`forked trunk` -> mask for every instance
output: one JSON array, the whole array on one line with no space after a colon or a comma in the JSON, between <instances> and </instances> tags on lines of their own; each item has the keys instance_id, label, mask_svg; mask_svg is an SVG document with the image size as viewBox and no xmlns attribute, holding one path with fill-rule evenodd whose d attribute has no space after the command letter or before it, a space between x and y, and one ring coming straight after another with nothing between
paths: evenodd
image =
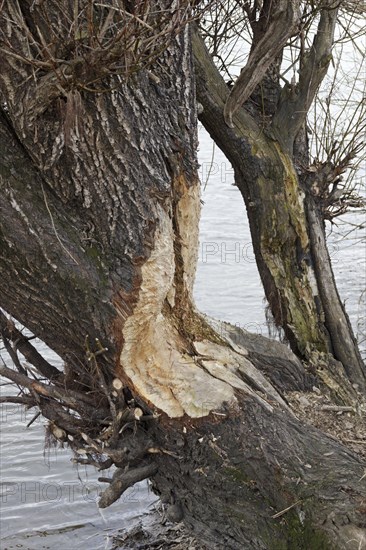
<instances>
[{"instance_id":1,"label":"forked trunk","mask_svg":"<svg viewBox=\"0 0 366 550\"><path fill-rule=\"evenodd\" d=\"M315 203L311 188L300 185L292 149L288 136L260 125L248 111L241 109L234 119L236 127L232 128L225 124L222 112L229 93L227 86L214 65L201 38L195 33L194 40L198 99L203 108L199 118L213 139L223 151L234 168L236 183L243 196L246 206L257 264L267 299L277 326L282 327L293 351L316 368L326 384L344 401L352 399L352 388L348 381L356 384L363 391L366 387L366 373L349 320L336 288L325 240L325 230L321 214ZM333 357L340 363L335 365Z\"/></svg>"}]
</instances>

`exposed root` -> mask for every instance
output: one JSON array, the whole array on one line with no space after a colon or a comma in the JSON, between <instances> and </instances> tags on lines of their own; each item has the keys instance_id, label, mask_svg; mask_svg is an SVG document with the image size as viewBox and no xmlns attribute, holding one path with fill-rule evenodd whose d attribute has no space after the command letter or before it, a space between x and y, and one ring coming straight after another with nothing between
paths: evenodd
<instances>
[{"instance_id":1,"label":"exposed root","mask_svg":"<svg viewBox=\"0 0 366 550\"><path fill-rule=\"evenodd\" d=\"M100 508L106 508L114 502L119 499L121 495L125 492L125 490L134 485L135 483L153 476L157 471L157 466L153 463L149 463L130 470L126 470L118 468L111 479L109 487L104 491L98 503Z\"/></svg>"}]
</instances>

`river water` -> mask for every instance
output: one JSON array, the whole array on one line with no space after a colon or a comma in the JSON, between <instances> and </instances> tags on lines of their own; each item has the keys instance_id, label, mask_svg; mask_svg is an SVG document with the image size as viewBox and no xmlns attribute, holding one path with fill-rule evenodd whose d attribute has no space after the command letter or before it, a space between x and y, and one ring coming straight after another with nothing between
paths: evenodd
<instances>
[{"instance_id":1,"label":"river water","mask_svg":"<svg viewBox=\"0 0 366 550\"><path fill-rule=\"evenodd\" d=\"M113 531L137 524L157 500L150 492L146 483L140 483L125 494L121 500L102 512L97 507L98 494L102 488L97 481L98 474L93 467L77 467L70 462L71 455L67 449L44 449L44 421L39 419L26 428L34 413L9 404L1 407L0 419L1 425L1 550L20 548L29 550L55 548L59 546L68 550L85 549L95 550L108 549ZM233 184L233 173L230 165L218 149L213 150L212 142L204 131L200 129L200 153L203 208L200 229L200 249L195 291L196 301L199 309L220 319L231 322L256 333L268 334L262 290L253 255L243 201L239 192ZM354 238L341 243L335 230L330 237L331 255L341 295L347 306L354 328L360 339L365 332L364 318L365 298L364 294L366 265L365 234L355 233ZM39 341L39 349L57 366L60 360ZM5 393L11 391L7 385L0 389ZM352 223L359 221L359 217L352 216ZM3 352L0 360L8 361ZM341 233L345 234L347 228L343 227Z\"/></svg>"}]
</instances>

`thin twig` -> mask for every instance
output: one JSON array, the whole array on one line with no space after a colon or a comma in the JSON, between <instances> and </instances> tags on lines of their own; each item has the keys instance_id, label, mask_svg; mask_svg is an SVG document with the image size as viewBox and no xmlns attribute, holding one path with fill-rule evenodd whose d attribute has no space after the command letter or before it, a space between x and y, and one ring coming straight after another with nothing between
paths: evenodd
<instances>
[{"instance_id":1,"label":"thin twig","mask_svg":"<svg viewBox=\"0 0 366 550\"><path fill-rule=\"evenodd\" d=\"M271 516L272 519L276 519L276 518L280 517L286 513L301 502L301 500L297 500L297 501L293 503L293 504L277 513Z\"/></svg>"}]
</instances>

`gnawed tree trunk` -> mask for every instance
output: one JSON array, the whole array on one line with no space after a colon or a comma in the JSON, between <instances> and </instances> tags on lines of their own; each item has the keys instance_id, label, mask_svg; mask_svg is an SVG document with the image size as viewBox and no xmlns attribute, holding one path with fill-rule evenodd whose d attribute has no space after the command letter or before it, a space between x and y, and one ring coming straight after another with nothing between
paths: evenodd
<instances>
[{"instance_id":1,"label":"gnawed tree trunk","mask_svg":"<svg viewBox=\"0 0 366 550\"><path fill-rule=\"evenodd\" d=\"M1 335L15 358L16 371L0 365L0 373L24 389L14 400L37 408L50 420L49 431L57 440L68 442L82 462L97 464L101 470L115 464L115 473L99 504L106 507L137 481L150 476L157 492L175 508L175 519L183 519L213 548L274 548L318 548L343 548L352 538L357 548L365 527L364 511L366 490L360 483L364 465L358 457L317 431L298 422L282 394L283 390L310 388L314 380L287 348L260 338L254 348L243 333L221 335L193 308L192 289L196 260L200 198L196 159L196 119L190 33L188 26L171 41L157 63L121 83L117 77L106 78L103 93L90 92L90 86L106 67L94 62L83 72L67 58L76 78L54 79L54 69L33 72L33 65L23 61L30 53L23 31L27 28L35 39L45 20L34 4L5 2L6 15L1 24L14 55L1 53L1 74L0 241L1 307L32 330L63 358L65 366L63 373L45 362L5 315L0 316ZM66 32L72 12L68 3L47 3L52 25ZM37 374L17 361L16 350L21 351L37 370ZM318 326L305 327L311 343L318 338ZM294 215L291 233L302 230ZM308 291L290 286L290 295ZM290 211L297 212L300 207L295 198Z\"/></svg>"}]
</instances>

